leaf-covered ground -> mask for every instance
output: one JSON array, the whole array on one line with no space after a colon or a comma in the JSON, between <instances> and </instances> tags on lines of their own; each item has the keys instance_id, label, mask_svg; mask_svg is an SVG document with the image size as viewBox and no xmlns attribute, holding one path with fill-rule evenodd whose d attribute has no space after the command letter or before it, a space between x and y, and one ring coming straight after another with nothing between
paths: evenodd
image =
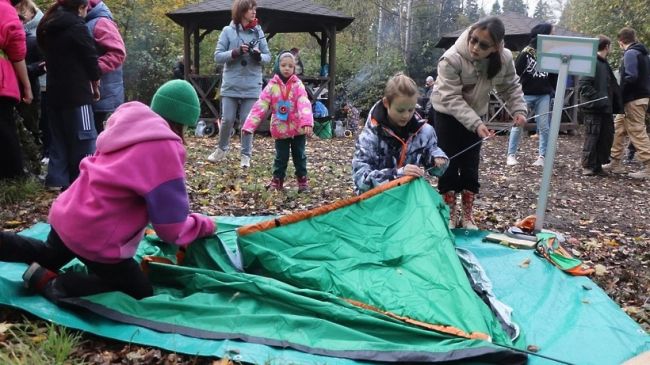
<instances>
[{"instance_id":1,"label":"leaf-covered ground","mask_svg":"<svg viewBox=\"0 0 650 365\"><path fill-rule=\"evenodd\" d=\"M582 145L582 136L560 135L545 227L563 234L568 238L567 246L573 253L598 270L593 279L633 318L648 332L650 325L650 181L640 181L621 176L582 176L579 164ZM189 191L193 210L211 215L254 215L285 214L318 206L352 195L350 163L354 149L354 138L323 140L316 138L308 140L307 151L311 190L308 194L298 194L292 166L288 169L287 191L283 193L265 191L265 186L270 179L274 150L273 140L267 136L256 136L251 169L243 170L239 167L238 140L235 136L227 159L219 164L208 163L205 158L215 146L216 138L199 138L191 136L187 140L188 158L187 168ZM524 138L520 146L519 165L512 167L505 166L506 136L498 136L484 144L481 165L481 193L476 202L479 226L484 229L502 231L519 219L534 213L542 173L541 168L530 166L536 157L537 143L536 138ZM92 364L138 363L138 356L148 357L147 363L204 363L179 356L169 359L169 354L161 354L155 350L126 347L87 336L90 345L85 347L84 359ZM21 230L36 222L46 220L47 211L56 193L44 192L36 199L0 208L0 219L5 229ZM15 312L1 308L2 317L15 318ZM630 172L641 168L640 162L627 165Z\"/></svg>"}]
</instances>

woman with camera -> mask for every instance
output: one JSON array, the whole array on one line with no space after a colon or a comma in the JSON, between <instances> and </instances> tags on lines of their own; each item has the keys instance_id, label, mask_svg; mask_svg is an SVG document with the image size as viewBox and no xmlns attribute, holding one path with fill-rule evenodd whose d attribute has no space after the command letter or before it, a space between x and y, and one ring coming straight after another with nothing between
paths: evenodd
<instances>
[{"instance_id":1,"label":"woman with camera","mask_svg":"<svg viewBox=\"0 0 650 365\"><path fill-rule=\"evenodd\" d=\"M219 64L224 64L221 91L221 121L218 145L214 152L207 157L210 162L218 162L226 156L231 135L234 134L234 124L236 119L245 120L261 92L262 88L262 65L270 62L271 58L268 46L261 28L256 17L256 10L257 4L255 0L234 0L232 7L232 20L230 24L222 29L215 52L215 61ZM253 134L241 134L241 167L246 168L250 166Z\"/></svg>"}]
</instances>

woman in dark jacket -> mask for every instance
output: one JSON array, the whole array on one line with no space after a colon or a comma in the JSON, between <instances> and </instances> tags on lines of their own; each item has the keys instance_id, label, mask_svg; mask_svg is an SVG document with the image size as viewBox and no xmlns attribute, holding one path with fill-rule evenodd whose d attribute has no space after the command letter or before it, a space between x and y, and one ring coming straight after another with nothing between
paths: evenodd
<instances>
[{"instance_id":1,"label":"woman in dark jacket","mask_svg":"<svg viewBox=\"0 0 650 365\"><path fill-rule=\"evenodd\" d=\"M96 136L92 108L93 101L99 99L98 82L101 74L98 64L98 56L93 39L87 29L84 21L88 8L88 0L58 0L44 15L37 29L37 40L46 58L48 92L47 105L52 138L48 171L45 184L50 187L67 187L75 180L79 173L79 164L82 158L94 153Z\"/></svg>"}]
</instances>

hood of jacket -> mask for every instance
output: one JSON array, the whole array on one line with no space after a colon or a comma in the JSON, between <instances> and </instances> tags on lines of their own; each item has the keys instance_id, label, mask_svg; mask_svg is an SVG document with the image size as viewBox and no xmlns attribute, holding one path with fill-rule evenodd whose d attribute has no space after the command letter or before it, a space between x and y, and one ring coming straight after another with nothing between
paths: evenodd
<instances>
[{"instance_id":1,"label":"hood of jacket","mask_svg":"<svg viewBox=\"0 0 650 365\"><path fill-rule=\"evenodd\" d=\"M103 1L94 1L96 2L91 1L89 4L91 5L91 9L86 16L85 21L88 22L94 19L101 18L105 18L114 19L110 10Z\"/></svg>"},{"instance_id":2,"label":"hood of jacket","mask_svg":"<svg viewBox=\"0 0 650 365\"><path fill-rule=\"evenodd\" d=\"M85 24L83 18L72 12L64 9L59 7L50 18L46 20L43 26L47 34L56 34L64 32L73 25L78 24Z\"/></svg>"},{"instance_id":3,"label":"hood of jacket","mask_svg":"<svg viewBox=\"0 0 650 365\"><path fill-rule=\"evenodd\" d=\"M635 50L641 53L642 55L646 56L648 55L648 51L646 47L642 44L640 43L634 43L630 45L627 50Z\"/></svg>"},{"instance_id":4,"label":"hood of jacket","mask_svg":"<svg viewBox=\"0 0 650 365\"><path fill-rule=\"evenodd\" d=\"M143 142L162 140L175 140L181 143L181 138L172 131L166 121L160 116L154 112L146 105L139 102L135 101L121 105L108 120L105 131L98 136L96 144L97 152L102 153L110 153Z\"/></svg>"},{"instance_id":5,"label":"hood of jacket","mask_svg":"<svg viewBox=\"0 0 650 365\"><path fill-rule=\"evenodd\" d=\"M273 74L275 75L269 80L269 84L276 84L282 86L284 85L289 86L299 80L299 78L294 74L293 74L287 79L286 83L282 80L281 76L277 74Z\"/></svg>"},{"instance_id":6,"label":"hood of jacket","mask_svg":"<svg viewBox=\"0 0 650 365\"><path fill-rule=\"evenodd\" d=\"M37 9L36 13L32 19L26 23L24 25L25 32L30 36L36 36L36 31L37 27L43 16L42 10L38 9Z\"/></svg>"}]
</instances>

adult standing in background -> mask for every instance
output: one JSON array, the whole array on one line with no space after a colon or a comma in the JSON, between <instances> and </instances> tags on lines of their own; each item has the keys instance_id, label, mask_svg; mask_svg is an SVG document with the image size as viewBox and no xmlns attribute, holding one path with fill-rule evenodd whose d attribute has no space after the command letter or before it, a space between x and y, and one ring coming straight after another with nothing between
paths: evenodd
<instances>
[{"instance_id":1,"label":"adult standing in background","mask_svg":"<svg viewBox=\"0 0 650 365\"><path fill-rule=\"evenodd\" d=\"M599 35L596 71L594 76L584 76L580 78L578 91L582 103L594 101L581 107L584 116L585 134L585 141L582 154L582 175L589 176L602 174L602 165L607 162L612 145L614 133L613 114L618 114L623 111L620 90L612 70L607 61L607 56L610 51L611 40L603 35ZM604 97L604 100L593 101Z\"/></svg>"},{"instance_id":2,"label":"adult standing in background","mask_svg":"<svg viewBox=\"0 0 650 365\"><path fill-rule=\"evenodd\" d=\"M459 155L451 160L448 168L439 180L438 188L450 210L450 228L455 228L457 224L456 200L457 193L461 192L462 212L460 225L467 229L477 229L472 213L475 195L479 192L479 177L480 141L493 135L480 117L487 114L490 95L490 91L494 88L513 113L514 123L519 126L525 123L527 111L519 79L515 71L511 52L504 48L505 26L498 17L489 17L479 21L463 32L454 45L443 54L438 64L438 74L431 97L432 105L436 112L435 123L440 147L449 156Z\"/></svg>"},{"instance_id":3,"label":"adult standing in background","mask_svg":"<svg viewBox=\"0 0 650 365\"><path fill-rule=\"evenodd\" d=\"M0 0L0 80L3 80L0 84L0 179L13 178L24 175L22 154L18 138L14 114L14 106L21 100L27 104L31 103L33 98L25 61L26 51L26 38L23 26L14 7L19 1Z\"/></svg>"},{"instance_id":4,"label":"adult standing in background","mask_svg":"<svg viewBox=\"0 0 650 365\"><path fill-rule=\"evenodd\" d=\"M100 85L100 100L93 103L93 108L95 127L98 134L104 130L104 124L108 115L124 102L124 87L122 67L126 57L125 45L110 10L102 0L90 0L88 13L85 18L86 24L92 35L99 55L98 62L102 74Z\"/></svg>"},{"instance_id":5,"label":"adult standing in background","mask_svg":"<svg viewBox=\"0 0 650 365\"><path fill-rule=\"evenodd\" d=\"M538 35L551 35L553 30L553 25L548 23L542 23L535 26L531 29L531 39L529 45L522 50L517 57L515 63L516 71L520 78L525 100L530 111L531 109L537 117L535 119L537 131L539 138L538 157L532 165L540 167L544 165L544 159L546 152L550 128L550 120L549 115L551 95L554 93L554 85L556 81L556 76L547 72L539 71L537 64L537 41ZM508 166L518 165L516 154L524 127L512 126L510 133L506 162Z\"/></svg>"},{"instance_id":6,"label":"adult standing in background","mask_svg":"<svg viewBox=\"0 0 650 365\"><path fill-rule=\"evenodd\" d=\"M222 30L217 45L215 53L215 61L220 64L224 64L222 83L220 92L222 105L222 121L219 132L219 140L217 148L207 157L210 162L217 162L223 159L226 155L236 119L242 121L246 119L253 105L257 101L262 89L262 65L269 63L271 59L267 42L256 17L256 10L257 4L255 0L234 0L231 8L232 22ZM242 134L240 164L242 168L249 168L252 150L253 134Z\"/></svg>"},{"instance_id":7,"label":"adult standing in background","mask_svg":"<svg viewBox=\"0 0 650 365\"><path fill-rule=\"evenodd\" d=\"M47 100L51 140L50 157L45 185L52 188L66 188L79 176L79 163L85 157L94 153L97 134L94 123L92 108L92 103L99 99L99 80L101 75L94 41L86 27L84 19L87 14L88 0L59 0L46 12L37 29L37 40L46 57L48 94Z\"/></svg>"},{"instance_id":8,"label":"adult standing in background","mask_svg":"<svg viewBox=\"0 0 650 365\"><path fill-rule=\"evenodd\" d=\"M626 173L620 162L624 156L625 144L625 135L629 136L631 142L636 147L638 159L643 163L644 167L641 171L629 174L630 177L638 179L650 179L650 139L645 127L645 116L650 99L650 61L647 48L637 40L635 30L625 26L618 32L618 45L624 50L623 61L620 67L620 78L621 92L624 105L624 114L617 115L614 121L615 129L614 139L611 151L611 162L603 166L604 170L616 173Z\"/></svg>"}]
</instances>

